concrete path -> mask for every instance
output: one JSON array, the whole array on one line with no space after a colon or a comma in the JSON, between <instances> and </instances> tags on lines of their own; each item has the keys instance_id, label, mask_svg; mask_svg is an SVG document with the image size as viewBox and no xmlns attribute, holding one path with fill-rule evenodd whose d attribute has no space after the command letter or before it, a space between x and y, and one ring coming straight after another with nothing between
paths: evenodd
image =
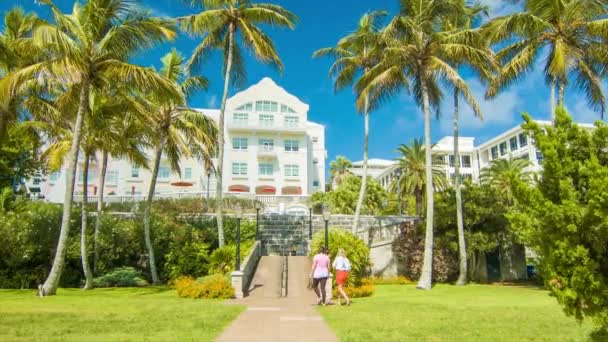
<instances>
[{"instance_id":1,"label":"concrete path","mask_svg":"<svg viewBox=\"0 0 608 342\"><path fill-rule=\"evenodd\" d=\"M258 286L251 291L249 296L243 299L230 302L247 306L247 310L238 317L223 333L217 340L223 342L236 342L245 341L250 342L299 341L337 342L338 339L315 309L316 297L312 291L307 289L307 276L309 272L310 262L307 257L289 257L288 288L288 296L280 299L280 287L276 287L278 277L280 282L280 272L276 271L282 268L284 259L280 257L263 257L254 276L254 280Z\"/></svg>"}]
</instances>

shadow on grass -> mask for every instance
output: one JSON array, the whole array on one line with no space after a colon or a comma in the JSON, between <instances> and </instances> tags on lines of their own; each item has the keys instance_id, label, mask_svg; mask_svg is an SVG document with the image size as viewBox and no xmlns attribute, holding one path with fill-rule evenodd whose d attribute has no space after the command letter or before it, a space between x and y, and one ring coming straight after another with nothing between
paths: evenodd
<instances>
[{"instance_id":1,"label":"shadow on grass","mask_svg":"<svg viewBox=\"0 0 608 342\"><path fill-rule=\"evenodd\" d=\"M596 329L590 334L589 339L590 341L597 342L603 342L608 341L608 327L602 327L597 329Z\"/></svg>"},{"instance_id":2,"label":"shadow on grass","mask_svg":"<svg viewBox=\"0 0 608 342\"><path fill-rule=\"evenodd\" d=\"M147 286L149 287L141 288L141 292L136 293L133 295L140 296L150 295L157 294L167 292L173 290L168 286Z\"/></svg>"}]
</instances>

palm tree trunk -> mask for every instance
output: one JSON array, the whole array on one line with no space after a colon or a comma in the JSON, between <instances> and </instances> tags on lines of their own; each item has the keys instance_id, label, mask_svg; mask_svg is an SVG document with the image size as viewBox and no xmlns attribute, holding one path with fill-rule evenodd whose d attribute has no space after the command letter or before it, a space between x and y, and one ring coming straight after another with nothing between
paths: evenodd
<instances>
[{"instance_id":1,"label":"palm tree trunk","mask_svg":"<svg viewBox=\"0 0 608 342\"><path fill-rule=\"evenodd\" d=\"M228 49L228 55L226 63L225 78L224 88L218 125L219 132L218 137L218 157L216 173L216 208L218 235L218 243L221 248L224 244L223 217L222 189L224 146L224 124L226 104L227 101L232 63L234 43L234 38L235 28L233 22L229 26Z\"/></svg>"},{"instance_id":2,"label":"palm tree trunk","mask_svg":"<svg viewBox=\"0 0 608 342\"><path fill-rule=\"evenodd\" d=\"M461 190L460 167L459 140L459 114L458 89L454 89L454 158L455 162L454 166L455 170L455 181L456 203L456 214L458 235L459 251L459 276L456 285L465 285L467 281L467 260L464 230Z\"/></svg>"},{"instance_id":3,"label":"palm tree trunk","mask_svg":"<svg viewBox=\"0 0 608 342\"><path fill-rule=\"evenodd\" d=\"M2 146L6 138L8 129L8 119L9 121L8 115L9 115L8 111L4 111L0 110L0 146Z\"/></svg>"},{"instance_id":4,"label":"palm tree trunk","mask_svg":"<svg viewBox=\"0 0 608 342\"><path fill-rule=\"evenodd\" d=\"M369 128L369 119L368 98L369 97L365 96L364 103L364 139L363 162L363 171L361 185L358 198L352 230L353 234L357 232L359 219L363 202L365 196L367 180L368 154Z\"/></svg>"},{"instance_id":5,"label":"palm tree trunk","mask_svg":"<svg viewBox=\"0 0 608 342\"><path fill-rule=\"evenodd\" d=\"M76 117L73 132L70 150L68 156L66 179L66 188L64 197L62 221L59 238L52 267L43 287L44 295L55 295L57 288L65 263L65 258L68 238L70 227L70 220L76 172L83 120L88 107L89 91L89 79L83 79L82 86L79 98L79 108Z\"/></svg>"},{"instance_id":6,"label":"palm tree trunk","mask_svg":"<svg viewBox=\"0 0 608 342\"><path fill-rule=\"evenodd\" d=\"M108 159L108 151L103 151L100 174L98 180L98 196L96 212L96 218L94 232L94 250L93 271L96 275L98 270L99 254L99 247L98 242L99 236L99 232L101 228L101 220L103 212L104 201L104 197L105 179L107 167Z\"/></svg>"},{"instance_id":7,"label":"palm tree trunk","mask_svg":"<svg viewBox=\"0 0 608 342\"><path fill-rule=\"evenodd\" d=\"M155 148L154 155L154 159L150 185L144 211L144 235L146 247L148 252L150 269L152 280L154 284L160 284L160 280L157 271L155 261L155 255L150 232L151 228L151 215L152 205L159 168L160 161L162 153L162 143L159 143Z\"/></svg>"},{"instance_id":8,"label":"palm tree trunk","mask_svg":"<svg viewBox=\"0 0 608 342\"><path fill-rule=\"evenodd\" d=\"M555 111L556 107L555 102L555 92L556 82L554 79L551 81L550 98L550 107L551 113L550 113L552 120L555 118Z\"/></svg>"},{"instance_id":9,"label":"palm tree trunk","mask_svg":"<svg viewBox=\"0 0 608 342\"><path fill-rule=\"evenodd\" d=\"M85 152L85 158L82 172L83 174L83 185L82 192L81 213L81 259L85 280L84 290L88 290L93 288L93 275L89 264L87 246L87 239L88 217L87 207L88 199L88 174L90 157L89 153Z\"/></svg>"},{"instance_id":10,"label":"palm tree trunk","mask_svg":"<svg viewBox=\"0 0 608 342\"><path fill-rule=\"evenodd\" d=\"M563 81L559 81L558 84L558 106L564 106L565 88L565 84Z\"/></svg>"},{"instance_id":11,"label":"palm tree trunk","mask_svg":"<svg viewBox=\"0 0 608 342\"><path fill-rule=\"evenodd\" d=\"M425 120L425 149L426 159L425 163L426 173L426 198L427 202L426 215L426 225L425 244L423 265L420 278L417 287L419 289L430 290L432 286L433 246L433 226L434 208L432 168L431 134L430 121L430 113L428 91L427 85L423 78L421 82L421 88L423 100L423 108Z\"/></svg>"}]
</instances>

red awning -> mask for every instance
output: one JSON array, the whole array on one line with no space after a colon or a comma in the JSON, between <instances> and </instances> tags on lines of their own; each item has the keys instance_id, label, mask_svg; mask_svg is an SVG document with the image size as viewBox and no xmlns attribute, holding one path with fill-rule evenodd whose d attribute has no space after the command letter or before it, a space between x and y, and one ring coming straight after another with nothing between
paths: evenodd
<instances>
[{"instance_id":1,"label":"red awning","mask_svg":"<svg viewBox=\"0 0 608 342\"><path fill-rule=\"evenodd\" d=\"M228 187L228 191L231 192L249 192L249 187L245 185L232 185Z\"/></svg>"},{"instance_id":2,"label":"red awning","mask_svg":"<svg viewBox=\"0 0 608 342\"><path fill-rule=\"evenodd\" d=\"M256 194L261 195L272 195L276 194L276 188L272 186L267 186L260 186L256 187Z\"/></svg>"},{"instance_id":3,"label":"red awning","mask_svg":"<svg viewBox=\"0 0 608 342\"><path fill-rule=\"evenodd\" d=\"M193 182L181 181L177 181L169 184L173 185L171 186L182 187L189 187L194 185L194 183Z\"/></svg>"},{"instance_id":4,"label":"red awning","mask_svg":"<svg viewBox=\"0 0 608 342\"><path fill-rule=\"evenodd\" d=\"M301 195L302 193L301 187L297 186L286 186L285 188L284 186L281 190L282 195Z\"/></svg>"}]
</instances>

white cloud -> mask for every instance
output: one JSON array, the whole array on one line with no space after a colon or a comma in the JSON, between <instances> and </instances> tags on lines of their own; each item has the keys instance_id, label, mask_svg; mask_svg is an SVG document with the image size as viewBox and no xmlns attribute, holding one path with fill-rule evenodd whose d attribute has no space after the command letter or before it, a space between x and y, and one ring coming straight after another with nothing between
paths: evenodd
<instances>
[{"instance_id":1,"label":"white cloud","mask_svg":"<svg viewBox=\"0 0 608 342\"><path fill-rule=\"evenodd\" d=\"M217 95L212 95L208 98L207 105L210 108L215 108L217 106L217 102L218 98Z\"/></svg>"}]
</instances>

